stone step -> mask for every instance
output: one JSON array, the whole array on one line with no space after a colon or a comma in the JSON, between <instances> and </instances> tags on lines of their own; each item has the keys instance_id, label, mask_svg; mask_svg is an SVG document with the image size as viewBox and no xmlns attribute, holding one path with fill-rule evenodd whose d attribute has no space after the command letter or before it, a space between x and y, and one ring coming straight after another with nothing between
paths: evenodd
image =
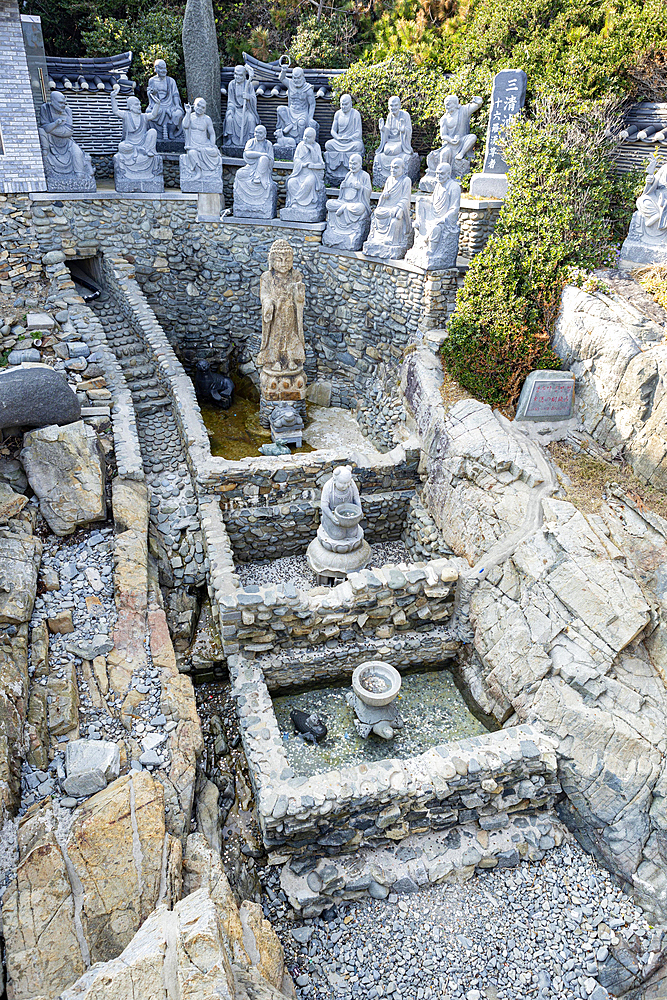
<instances>
[{"instance_id":1,"label":"stone step","mask_svg":"<svg viewBox=\"0 0 667 1000\"><path fill-rule=\"evenodd\" d=\"M158 411L171 406L171 402L169 398L165 397L166 398L135 402L134 406L135 412L137 416L144 416Z\"/></svg>"}]
</instances>

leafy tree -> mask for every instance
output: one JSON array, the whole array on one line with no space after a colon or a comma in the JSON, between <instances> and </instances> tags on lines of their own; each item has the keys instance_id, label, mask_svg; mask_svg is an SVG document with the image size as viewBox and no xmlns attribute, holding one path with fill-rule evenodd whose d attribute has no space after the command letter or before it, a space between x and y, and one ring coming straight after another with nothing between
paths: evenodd
<instances>
[{"instance_id":1,"label":"leafy tree","mask_svg":"<svg viewBox=\"0 0 667 1000\"><path fill-rule=\"evenodd\" d=\"M294 62L303 67L316 67L339 68L350 64L352 52L352 42L357 31L352 18L345 14L337 13L330 17L318 19L315 13L299 23L296 33L290 45L290 53Z\"/></svg>"},{"instance_id":2,"label":"leafy tree","mask_svg":"<svg viewBox=\"0 0 667 1000\"><path fill-rule=\"evenodd\" d=\"M183 9L161 6L139 12L133 20L93 15L90 28L81 34L88 55L114 55L126 50L132 50L134 54L132 75L143 87L153 73L153 64L159 57L166 61L169 74L175 78L181 92L185 93L185 78L181 35L183 19Z\"/></svg>"}]
</instances>

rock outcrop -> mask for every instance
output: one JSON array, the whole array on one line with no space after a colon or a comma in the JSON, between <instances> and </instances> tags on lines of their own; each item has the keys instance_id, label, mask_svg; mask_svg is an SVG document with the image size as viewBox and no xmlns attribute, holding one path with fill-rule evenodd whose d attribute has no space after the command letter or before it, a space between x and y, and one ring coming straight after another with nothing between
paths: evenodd
<instances>
[{"instance_id":1,"label":"rock outcrop","mask_svg":"<svg viewBox=\"0 0 667 1000\"><path fill-rule=\"evenodd\" d=\"M105 480L105 465L96 432L81 420L62 427L51 425L25 434L21 458L31 487L40 500L40 510L53 532L58 535L70 535L78 526L106 519Z\"/></svg>"},{"instance_id":2,"label":"rock outcrop","mask_svg":"<svg viewBox=\"0 0 667 1000\"><path fill-rule=\"evenodd\" d=\"M11 1000L25 1000L37 995L55 999L95 962L105 962L118 956L160 901L171 904L169 870L180 870L180 844L165 833L163 786L146 772L134 772L119 778L71 813L48 801L28 811L21 821L18 834L19 862L15 880L10 884L3 899L2 912ZM175 900L180 896L180 884L173 889ZM175 850L179 864L169 859Z\"/></svg>"},{"instance_id":3,"label":"rock outcrop","mask_svg":"<svg viewBox=\"0 0 667 1000\"><path fill-rule=\"evenodd\" d=\"M472 400L458 402L445 412L431 392L439 383L431 354L420 348L406 358L403 382L407 399L428 447L428 477L422 496L446 544L472 566L460 579L455 617L469 643L461 668L464 681L480 710L501 723L528 722L539 725L558 741L558 776L566 795L560 814L579 839L631 888L644 906L660 920L667 919L667 767L663 757L667 732L667 693L665 689L667 592L659 570L667 557L667 522L626 499L619 491L593 516L554 496L558 489L556 472L545 453L489 407Z\"/></svg>"},{"instance_id":4,"label":"rock outcrop","mask_svg":"<svg viewBox=\"0 0 667 1000\"><path fill-rule=\"evenodd\" d=\"M605 290L587 291L571 286L565 288L553 339L553 348L577 379L576 404L578 416L586 430L604 447L622 454L641 478L662 489L667 488L667 393L665 389L665 377L667 373L667 344L663 341L667 330L667 314L631 279L619 277L616 272L599 272Z\"/></svg>"}]
</instances>

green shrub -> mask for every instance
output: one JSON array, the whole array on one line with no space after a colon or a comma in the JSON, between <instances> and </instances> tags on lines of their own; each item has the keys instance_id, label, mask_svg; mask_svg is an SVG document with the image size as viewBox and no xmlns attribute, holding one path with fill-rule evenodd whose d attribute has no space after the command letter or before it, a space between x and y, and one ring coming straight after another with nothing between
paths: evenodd
<instances>
[{"instance_id":1,"label":"green shrub","mask_svg":"<svg viewBox=\"0 0 667 1000\"><path fill-rule=\"evenodd\" d=\"M169 75L174 77L181 93L185 93L185 78L181 36L183 19L183 9L161 6L142 11L133 19L93 16L89 30L83 31L83 39L88 55L109 56L127 50L132 50L134 55L131 75L143 88L154 73L153 64L159 57L166 61Z\"/></svg>"},{"instance_id":2,"label":"green shrub","mask_svg":"<svg viewBox=\"0 0 667 1000\"><path fill-rule=\"evenodd\" d=\"M339 13L333 16L319 19L314 14L299 23L296 34L290 45L290 53L294 63L306 68L312 67L341 68L350 64L353 49L352 42L357 31L352 18L345 14Z\"/></svg>"},{"instance_id":3,"label":"green shrub","mask_svg":"<svg viewBox=\"0 0 667 1000\"><path fill-rule=\"evenodd\" d=\"M551 351L550 342L564 284L575 279L577 269L587 270L614 263L619 243L628 225L638 184L637 174L619 175L613 171L614 140L607 133L618 129L620 119L609 102L582 110L570 97L538 99L533 118L517 117L505 142L505 154L510 170L511 184L495 230L484 251L473 258L457 300L457 305L442 352L446 369L476 397L497 406L514 402L527 374L534 368L560 368L560 359Z\"/></svg>"}]
</instances>

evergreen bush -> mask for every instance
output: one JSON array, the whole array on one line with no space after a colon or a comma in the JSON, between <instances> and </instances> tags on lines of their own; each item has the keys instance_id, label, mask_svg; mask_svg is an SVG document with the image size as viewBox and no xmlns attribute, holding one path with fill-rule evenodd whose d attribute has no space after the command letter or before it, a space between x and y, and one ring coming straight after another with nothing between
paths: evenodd
<instances>
[{"instance_id":1,"label":"evergreen bush","mask_svg":"<svg viewBox=\"0 0 667 1000\"><path fill-rule=\"evenodd\" d=\"M638 185L637 173L623 175L613 172L613 161L616 145L613 135L620 127L619 109L608 101L582 110L575 98L550 96L537 100L532 118L517 117L505 141L505 153L512 181L495 230L484 251L473 258L442 348L445 367L471 394L495 406L513 403L527 374L534 368L560 368L560 360L549 346L564 283L583 280L578 273L614 263L620 242L628 225Z\"/></svg>"}]
</instances>

